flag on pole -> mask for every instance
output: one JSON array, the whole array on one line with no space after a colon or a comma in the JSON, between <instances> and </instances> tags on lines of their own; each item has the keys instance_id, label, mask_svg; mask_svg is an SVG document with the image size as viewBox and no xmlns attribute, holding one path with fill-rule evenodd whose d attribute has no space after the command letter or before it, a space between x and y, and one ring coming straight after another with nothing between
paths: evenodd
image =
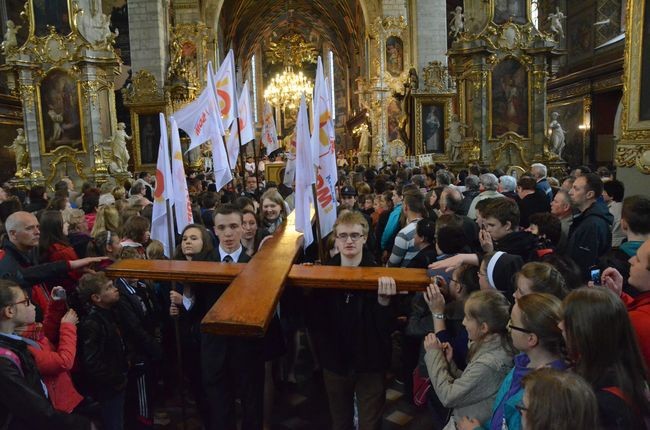
<instances>
[{"instance_id":1,"label":"flag on pole","mask_svg":"<svg viewBox=\"0 0 650 430\"><path fill-rule=\"evenodd\" d=\"M151 238L159 241L163 244L164 250L164 255L168 258L172 258L172 254L175 247L173 233L170 238L170 227L172 223L171 213L167 211L167 206L166 202L170 200L170 208L173 203L171 200L173 186L171 170L169 160L169 148L167 128L164 114L160 112L159 117L161 135L156 170L156 181L155 186L151 230Z\"/></svg>"},{"instance_id":2,"label":"flag on pole","mask_svg":"<svg viewBox=\"0 0 650 430\"><path fill-rule=\"evenodd\" d=\"M236 94L235 85L235 71L234 54L231 48L216 74L214 80L216 87L216 94L222 121L225 128L230 126L236 116L234 106Z\"/></svg>"},{"instance_id":3,"label":"flag on pole","mask_svg":"<svg viewBox=\"0 0 650 430\"><path fill-rule=\"evenodd\" d=\"M313 236L310 215L310 204L312 200L312 185L315 184L315 170L313 164L311 151L312 147L310 140L309 126L307 110L304 93L302 96L295 129L296 156L295 181L295 226L296 230L303 233L304 237L303 245L305 249L313 242Z\"/></svg>"},{"instance_id":4,"label":"flag on pole","mask_svg":"<svg viewBox=\"0 0 650 430\"><path fill-rule=\"evenodd\" d=\"M269 154L279 148L279 145L277 137L277 132L274 120L272 107L267 101L264 106L263 117L263 123L261 135L261 141L262 145L267 149L266 154Z\"/></svg>"},{"instance_id":5,"label":"flag on pole","mask_svg":"<svg viewBox=\"0 0 650 430\"><path fill-rule=\"evenodd\" d=\"M170 117L171 129L172 156L171 171L173 179L174 189L173 198L175 210L177 228L180 233L187 225L193 223L192 209L187 184L184 168L178 126L173 116Z\"/></svg>"},{"instance_id":6,"label":"flag on pole","mask_svg":"<svg viewBox=\"0 0 650 430\"><path fill-rule=\"evenodd\" d=\"M242 146L254 139L254 134L252 114L250 107L250 98L248 88L248 81L246 81L242 90L237 106L238 110L239 126L237 122L233 122L230 127L230 133L227 140L227 148L229 161L231 166L235 166L240 152L240 142ZM241 142L238 136L238 132L241 132Z\"/></svg>"},{"instance_id":7,"label":"flag on pole","mask_svg":"<svg viewBox=\"0 0 650 430\"><path fill-rule=\"evenodd\" d=\"M241 134L241 144L244 145L254 139L254 125L250 99L249 84L247 80L242 89L242 91L238 101L238 109L239 127Z\"/></svg>"},{"instance_id":8,"label":"flag on pole","mask_svg":"<svg viewBox=\"0 0 650 430\"><path fill-rule=\"evenodd\" d=\"M313 122L314 130L311 137L312 157L313 162L317 169L316 183L317 193L317 200L315 204L319 214L321 237L324 237L332 231L337 216L336 209L335 185L337 181L337 173L335 147L335 132L332 120L331 104L327 84L324 78L322 61L319 56L317 68L313 101Z\"/></svg>"},{"instance_id":9,"label":"flag on pole","mask_svg":"<svg viewBox=\"0 0 650 430\"><path fill-rule=\"evenodd\" d=\"M213 80L211 63L208 63L207 84L197 99L173 114L179 127L187 133L191 140L187 152L199 146L208 140L217 136L223 136L225 133L218 113Z\"/></svg>"}]
</instances>

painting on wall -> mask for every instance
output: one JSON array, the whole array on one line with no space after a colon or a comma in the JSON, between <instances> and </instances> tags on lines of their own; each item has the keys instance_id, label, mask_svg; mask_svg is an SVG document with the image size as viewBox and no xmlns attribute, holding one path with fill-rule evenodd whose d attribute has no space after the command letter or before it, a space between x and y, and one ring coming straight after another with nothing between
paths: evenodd
<instances>
[{"instance_id":1,"label":"painting on wall","mask_svg":"<svg viewBox=\"0 0 650 430\"><path fill-rule=\"evenodd\" d=\"M71 31L68 9L68 0L32 0L34 23L34 34L37 36L47 36L50 32L49 27L55 28L57 33L66 35L70 33Z\"/></svg>"},{"instance_id":2,"label":"painting on wall","mask_svg":"<svg viewBox=\"0 0 650 430\"><path fill-rule=\"evenodd\" d=\"M503 24L512 19L512 22L519 24L525 24L527 20L527 0L495 0L494 5L494 12L493 21L497 24Z\"/></svg>"},{"instance_id":3,"label":"painting on wall","mask_svg":"<svg viewBox=\"0 0 650 430\"><path fill-rule=\"evenodd\" d=\"M417 155L426 154L432 154L435 159L440 159L449 156L449 148L447 148L445 143L447 139L446 132L449 127L449 123L453 107L453 94L445 94L435 95L419 94L415 96L414 110L415 114L415 132L414 136L415 144L415 149L414 153Z\"/></svg>"},{"instance_id":4,"label":"painting on wall","mask_svg":"<svg viewBox=\"0 0 650 430\"><path fill-rule=\"evenodd\" d=\"M404 59L403 42L401 38L395 36L391 36L386 39L386 67L387 71L393 75L397 75L401 74L404 69L403 64Z\"/></svg>"},{"instance_id":5,"label":"painting on wall","mask_svg":"<svg viewBox=\"0 0 650 430\"><path fill-rule=\"evenodd\" d=\"M584 164L584 155L586 152L586 142L587 138L586 131L580 127L589 123L585 107L585 99L581 97L549 104L547 107L547 121L550 121L552 111L558 113L558 121L561 125L565 133L565 146L561 156L569 165L574 166Z\"/></svg>"},{"instance_id":6,"label":"painting on wall","mask_svg":"<svg viewBox=\"0 0 650 430\"><path fill-rule=\"evenodd\" d=\"M159 118L158 114L144 114L138 116L138 142L140 150L140 165L152 164L156 164L158 155L160 135Z\"/></svg>"},{"instance_id":7,"label":"painting on wall","mask_svg":"<svg viewBox=\"0 0 650 430\"><path fill-rule=\"evenodd\" d=\"M388 105L387 112L387 124L388 140L389 142L400 138L400 120L402 116L402 108L400 103L396 99L392 99ZM406 144L410 143L405 141L404 143Z\"/></svg>"},{"instance_id":8,"label":"painting on wall","mask_svg":"<svg viewBox=\"0 0 650 430\"><path fill-rule=\"evenodd\" d=\"M509 131L515 132L524 137L528 137L529 127L528 74L521 63L513 59L507 59L496 65L492 71L491 86L491 105L492 137L497 137Z\"/></svg>"},{"instance_id":9,"label":"painting on wall","mask_svg":"<svg viewBox=\"0 0 650 430\"><path fill-rule=\"evenodd\" d=\"M570 64L574 64L591 57L594 47L594 28L593 24L596 19L593 6L574 10L572 6L568 11L568 16L566 28L567 33L566 36L568 54L567 59Z\"/></svg>"},{"instance_id":10,"label":"painting on wall","mask_svg":"<svg viewBox=\"0 0 650 430\"><path fill-rule=\"evenodd\" d=\"M56 69L47 74L39 86L40 115L41 119L41 148L44 153L50 153L60 146L66 146L83 151L80 110L80 106L77 83L74 77L64 70Z\"/></svg>"}]
</instances>

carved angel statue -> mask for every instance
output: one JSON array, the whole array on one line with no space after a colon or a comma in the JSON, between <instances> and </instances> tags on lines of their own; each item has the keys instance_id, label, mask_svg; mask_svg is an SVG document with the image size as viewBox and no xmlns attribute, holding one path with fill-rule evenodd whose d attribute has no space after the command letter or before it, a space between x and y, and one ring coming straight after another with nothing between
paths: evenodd
<instances>
[{"instance_id":1,"label":"carved angel statue","mask_svg":"<svg viewBox=\"0 0 650 430\"><path fill-rule=\"evenodd\" d=\"M449 24L450 32L450 36L455 39L458 35L464 31L464 14L462 13L463 9L462 6L456 6L455 11L449 12L452 17Z\"/></svg>"},{"instance_id":2,"label":"carved angel statue","mask_svg":"<svg viewBox=\"0 0 650 430\"><path fill-rule=\"evenodd\" d=\"M111 169L115 172L126 172L128 169L128 163L130 156L126 147L126 139L130 140L132 137L127 135L125 130L126 126L121 122L117 124L117 129L111 139L111 145L113 152L113 160L111 163Z\"/></svg>"},{"instance_id":3,"label":"carved angel statue","mask_svg":"<svg viewBox=\"0 0 650 430\"><path fill-rule=\"evenodd\" d=\"M18 46L16 35L22 26L16 26L12 20L7 20L6 25L7 28L4 36L4 40L1 46L2 51L5 55Z\"/></svg>"},{"instance_id":4,"label":"carved angel statue","mask_svg":"<svg viewBox=\"0 0 650 430\"><path fill-rule=\"evenodd\" d=\"M551 22L550 28L551 32L552 32L558 36L558 38L564 38L564 33L561 21L567 17L559 10L559 7L556 7L556 13L550 13L547 20Z\"/></svg>"},{"instance_id":5,"label":"carved angel statue","mask_svg":"<svg viewBox=\"0 0 650 430\"><path fill-rule=\"evenodd\" d=\"M12 144L7 146L7 148L13 150L15 154L16 166L16 176L20 177L21 172L29 168L29 155L27 143L27 140L24 134L24 130L21 128L17 128L17 136L14 140Z\"/></svg>"},{"instance_id":6,"label":"carved angel statue","mask_svg":"<svg viewBox=\"0 0 650 430\"><path fill-rule=\"evenodd\" d=\"M559 112L551 112L551 121L549 125L550 133L550 138L551 148L554 153L560 158L562 157L562 152L565 146L565 132L562 127L558 120L559 116Z\"/></svg>"},{"instance_id":7,"label":"carved angel statue","mask_svg":"<svg viewBox=\"0 0 650 430\"><path fill-rule=\"evenodd\" d=\"M369 152L370 146L370 134L368 130L368 126L362 128L360 135L359 149L359 153L363 153L364 154Z\"/></svg>"},{"instance_id":8,"label":"carved angel statue","mask_svg":"<svg viewBox=\"0 0 650 430\"><path fill-rule=\"evenodd\" d=\"M469 126L460 122L458 115L454 114L451 119L448 129L449 132L447 141L448 145L451 149L451 156L452 161L456 161L460 159L460 153L462 144L464 139L464 135L463 130L469 129Z\"/></svg>"}]
</instances>

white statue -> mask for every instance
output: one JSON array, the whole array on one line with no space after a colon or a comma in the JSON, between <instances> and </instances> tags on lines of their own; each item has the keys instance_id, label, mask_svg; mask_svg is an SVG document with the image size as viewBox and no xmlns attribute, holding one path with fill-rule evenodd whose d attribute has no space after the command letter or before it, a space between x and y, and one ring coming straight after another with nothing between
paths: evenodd
<instances>
[{"instance_id":1,"label":"white statue","mask_svg":"<svg viewBox=\"0 0 650 430\"><path fill-rule=\"evenodd\" d=\"M560 123L558 122L559 114L558 112L551 112L551 121L549 125L550 133L550 138L551 148L554 153L560 158L562 157L562 152L565 146L565 132L562 127Z\"/></svg>"},{"instance_id":2,"label":"white statue","mask_svg":"<svg viewBox=\"0 0 650 430\"><path fill-rule=\"evenodd\" d=\"M85 39L92 44L110 43L118 36L119 32L116 28L115 33L111 32L110 27L110 18L101 12L101 8L96 0L91 0L88 9L83 11L80 21L80 29Z\"/></svg>"},{"instance_id":3,"label":"white statue","mask_svg":"<svg viewBox=\"0 0 650 430\"><path fill-rule=\"evenodd\" d=\"M469 127L459 121L458 115L454 114L451 119L448 130L449 131L448 138L448 145L451 149L451 153L450 156L452 161L456 161L460 159L460 152L464 137L463 129L468 129Z\"/></svg>"},{"instance_id":4,"label":"white statue","mask_svg":"<svg viewBox=\"0 0 650 430\"><path fill-rule=\"evenodd\" d=\"M113 160L111 163L111 169L115 172L126 172L128 169L128 162L130 157L126 147L126 140L132 139L127 134L125 130L126 126L123 122L117 123L117 129L111 139L111 145L113 152Z\"/></svg>"},{"instance_id":5,"label":"white statue","mask_svg":"<svg viewBox=\"0 0 650 430\"><path fill-rule=\"evenodd\" d=\"M359 149L359 153L361 154L365 154L369 153L370 146L369 141L370 143L370 134L368 130L367 126L362 128L360 136Z\"/></svg>"},{"instance_id":6,"label":"white statue","mask_svg":"<svg viewBox=\"0 0 650 430\"><path fill-rule=\"evenodd\" d=\"M22 26L16 26L12 20L7 20L6 25L7 28L4 36L4 40L1 47L4 54L7 55L11 50L15 49L18 45L16 36L18 32Z\"/></svg>"},{"instance_id":7,"label":"white statue","mask_svg":"<svg viewBox=\"0 0 650 430\"><path fill-rule=\"evenodd\" d=\"M566 17L559 9L559 7L556 7L556 13L550 13L547 20L551 22L550 30L555 34L558 35L558 41L560 38L564 38L564 34L561 20L565 19Z\"/></svg>"},{"instance_id":8,"label":"white statue","mask_svg":"<svg viewBox=\"0 0 650 430\"><path fill-rule=\"evenodd\" d=\"M450 12L452 17L449 24L450 30L450 35L455 38L464 31L464 15L462 12L463 8L461 6L457 6L454 11Z\"/></svg>"},{"instance_id":9,"label":"white statue","mask_svg":"<svg viewBox=\"0 0 650 430\"><path fill-rule=\"evenodd\" d=\"M17 128L17 136L11 145L7 146L7 148L13 150L15 154L16 167L17 171L17 176L25 169L29 168L29 155L28 151L27 140L24 134L24 130L21 128Z\"/></svg>"}]
</instances>

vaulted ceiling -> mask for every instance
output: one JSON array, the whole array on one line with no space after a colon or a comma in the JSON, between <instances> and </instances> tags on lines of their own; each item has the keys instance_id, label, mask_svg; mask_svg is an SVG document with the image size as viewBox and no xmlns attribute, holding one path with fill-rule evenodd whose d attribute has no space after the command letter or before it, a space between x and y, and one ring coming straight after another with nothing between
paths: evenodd
<instances>
[{"instance_id":1,"label":"vaulted ceiling","mask_svg":"<svg viewBox=\"0 0 650 430\"><path fill-rule=\"evenodd\" d=\"M344 64L351 64L352 58L362 52L365 29L363 12L358 0L224 0L219 17L219 24L223 30L225 47L233 46L237 57L244 60L258 47L264 47L265 42L277 39L289 31L295 31L304 35L306 39L313 39L315 35L322 41L330 42L335 53Z\"/></svg>"}]
</instances>

